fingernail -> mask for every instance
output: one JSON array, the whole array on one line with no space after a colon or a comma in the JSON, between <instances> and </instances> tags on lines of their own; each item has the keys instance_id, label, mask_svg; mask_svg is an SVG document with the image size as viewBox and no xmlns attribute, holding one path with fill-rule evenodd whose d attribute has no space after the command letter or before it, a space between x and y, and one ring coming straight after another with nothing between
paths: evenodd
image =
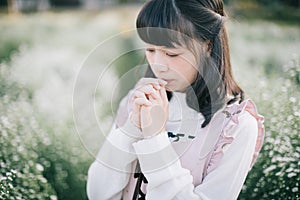
<instances>
[{"instance_id":1,"label":"fingernail","mask_svg":"<svg viewBox=\"0 0 300 200\"><path fill-rule=\"evenodd\" d=\"M164 84L165 86L167 83L167 82L161 79L159 79L160 83Z\"/></svg>"},{"instance_id":2,"label":"fingernail","mask_svg":"<svg viewBox=\"0 0 300 200\"><path fill-rule=\"evenodd\" d=\"M160 87L160 84L156 82L157 83L153 83L153 87L157 88Z\"/></svg>"}]
</instances>

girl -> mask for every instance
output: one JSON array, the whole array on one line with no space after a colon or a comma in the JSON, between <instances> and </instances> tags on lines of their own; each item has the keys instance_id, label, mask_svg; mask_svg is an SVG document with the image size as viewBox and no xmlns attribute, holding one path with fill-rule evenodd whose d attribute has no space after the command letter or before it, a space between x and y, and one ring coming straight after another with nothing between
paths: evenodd
<instances>
[{"instance_id":1,"label":"girl","mask_svg":"<svg viewBox=\"0 0 300 200\"><path fill-rule=\"evenodd\" d=\"M146 3L138 16L136 23L139 35L146 45L146 57L149 64L146 74L127 95L121 101L115 122L95 161L90 167L88 174L87 191L89 199L190 199L237 199L238 195L262 145L264 132L263 125L263 117L258 114L254 103L250 100L244 100L244 93L232 77L227 33L224 24L226 17L221 0L151 0Z\"/></svg>"}]
</instances>

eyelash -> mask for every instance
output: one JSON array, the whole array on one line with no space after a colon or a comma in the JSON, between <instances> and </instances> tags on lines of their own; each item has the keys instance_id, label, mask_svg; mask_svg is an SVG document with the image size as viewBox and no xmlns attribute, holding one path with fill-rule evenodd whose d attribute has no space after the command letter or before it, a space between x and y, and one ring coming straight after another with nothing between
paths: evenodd
<instances>
[{"instance_id":1,"label":"eyelash","mask_svg":"<svg viewBox=\"0 0 300 200\"><path fill-rule=\"evenodd\" d=\"M156 51L153 49L147 49L145 50L151 53L152 53Z\"/></svg>"},{"instance_id":2,"label":"eyelash","mask_svg":"<svg viewBox=\"0 0 300 200\"><path fill-rule=\"evenodd\" d=\"M172 54L166 53L167 56L172 57L176 57L180 54ZM154 53L156 51L153 49L147 49L145 50L151 53Z\"/></svg>"},{"instance_id":3,"label":"eyelash","mask_svg":"<svg viewBox=\"0 0 300 200\"><path fill-rule=\"evenodd\" d=\"M166 54L167 56L172 57L177 57L179 55L177 54Z\"/></svg>"}]
</instances>

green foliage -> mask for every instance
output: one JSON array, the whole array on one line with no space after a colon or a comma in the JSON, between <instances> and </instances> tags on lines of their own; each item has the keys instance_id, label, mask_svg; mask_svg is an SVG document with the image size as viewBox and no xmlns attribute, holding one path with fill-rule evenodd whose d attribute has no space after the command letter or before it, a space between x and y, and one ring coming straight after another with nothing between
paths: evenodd
<instances>
[{"instance_id":1,"label":"green foliage","mask_svg":"<svg viewBox=\"0 0 300 200\"><path fill-rule=\"evenodd\" d=\"M0 166L0 199L86 199L85 187L86 173L88 167L91 161L88 156L80 152L81 145L75 134L66 128L58 128L55 125L51 126L49 122L44 122L50 119L45 119L42 114L37 114L38 112L33 106L26 89L10 79L10 69L2 64L1 69L0 83L1 87L0 108L1 112L0 125L1 134L0 135Z\"/></svg>"},{"instance_id":2,"label":"green foliage","mask_svg":"<svg viewBox=\"0 0 300 200\"><path fill-rule=\"evenodd\" d=\"M43 175L44 167L37 160L39 156L37 150L35 149L37 142L36 132L40 131L36 124L36 120L32 115L32 108L30 104L30 100L27 95L26 90L14 82L12 82L6 77L9 77L9 71L6 66L0 65L1 72L0 77L1 89L5 88L0 97L0 108L1 112L0 125L1 134L0 135L0 187L0 199L56 199L56 193ZM34 136L36 137L27 137L29 136Z\"/></svg>"},{"instance_id":3,"label":"green foliage","mask_svg":"<svg viewBox=\"0 0 300 200\"><path fill-rule=\"evenodd\" d=\"M298 8L300 6L300 2L297 0L254 0L257 1L259 3L260 3L266 6L275 5L283 5L292 6Z\"/></svg>"},{"instance_id":4,"label":"green foliage","mask_svg":"<svg viewBox=\"0 0 300 200\"><path fill-rule=\"evenodd\" d=\"M224 3L227 4L233 4L242 2L243 3L257 3L268 7L273 6L291 6L299 9L300 3L298 0L224 0Z\"/></svg>"},{"instance_id":5,"label":"green foliage","mask_svg":"<svg viewBox=\"0 0 300 200\"><path fill-rule=\"evenodd\" d=\"M260 99L259 103L262 107L262 111L264 114L266 119L265 124L266 133L265 142L258 160L248 177L243 190L240 195L240 199L252 199L256 198L263 199L299 199L300 168L299 170L300 160L300 111L300 86L298 82L299 74L299 60L295 60L285 67L285 72L284 77L271 84L266 87L262 87L260 92L263 93L269 100Z\"/></svg>"},{"instance_id":6,"label":"green foliage","mask_svg":"<svg viewBox=\"0 0 300 200\"><path fill-rule=\"evenodd\" d=\"M0 30L1 37L0 53L1 57L0 64L0 174L0 199L83 199L87 199L86 190L86 184L87 170L93 159L83 147L75 130L72 120L71 105L70 107L73 82L77 74L76 68L82 61L94 45L100 42L99 38L107 37L108 33L102 30L103 18L96 19L82 12L80 18L74 18L72 14L61 14L58 21L54 14L46 14L43 18L41 13L26 15L22 17L11 18L7 16L1 16L0 20L1 26L6 28ZM84 17L89 17L88 29L83 28L86 32L78 31L78 26L83 26ZM105 26L110 32L114 27L113 23ZM61 37L65 35L71 35L72 37ZM82 35L89 36L83 40ZM90 38L90 32L95 34ZM100 62L97 60L97 67Z\"/></svg>"},{"instance_id":7,"label":"green foliage","mask_svg":"<svg viewBox=\"0 0 300 200\"><path fill-rule=\"evenodd\" d=\"M229 12L229 16L233 18L243 18L249 20L258 20L263 19L271 21L276 21L285 24L293 24L297 26L299 25L300 15L299 9L300 7L300 1L296 0L292 3L287 1L273 0L228 0L228 4L227 4Z\"/></svg>"},{"instance_id":8,"label":"green foliage","mask_svg":"<svg viewBox=\"0 0 300 200\"><path fill-rule=\"evenodd\" d=\"M44 168L44 172L43 174L49 183L53 188L57 194L59 199L78 199L82 200L87 199L85 188L86 178L88 167L92 161L90 157L86 154L81 145L76 134L69 130L73 130L70 126L66 125L67 128L62 129L52 128L56 126L46 127L51 124L46 124L43 129L47 131L48 138L44 139L40 141L37 147L39 156L37 160Z\"/></svg>"},{"instance_id":9,"label":"green foliage","mask_svg":"<svg viewBox=\"0 0 300 200\"><path fill-rule=\"evenodd\" d=\"M12 54L16 53L22 43L24 46L24 44L29 43L29 42L25 36L18 32L11 32L7 31L6 27L2 27L3 29L2 34L6 35L7 36L6 38L2 37L0 37L0 44L1 42L0 49L0 62L7 61L9 61ZM11 34L12 33L14 34Z\"/></svg>"}]
</instances>

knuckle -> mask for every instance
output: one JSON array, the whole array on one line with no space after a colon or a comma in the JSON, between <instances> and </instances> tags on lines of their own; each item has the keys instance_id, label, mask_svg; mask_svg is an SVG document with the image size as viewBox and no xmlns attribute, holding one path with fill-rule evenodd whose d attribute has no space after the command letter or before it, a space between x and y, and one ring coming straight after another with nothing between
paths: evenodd
<instances>
[{"instance_id":1,"label":"knuckle","mask_svg":"<svg viewBox=\"0 0 300 200\"><path fill-rule=\"evenodd\" d=\"M136 97L137 97L141 96L141 92L137 90L135 91L133 96Z\"/></svg>"}]
</instances>

